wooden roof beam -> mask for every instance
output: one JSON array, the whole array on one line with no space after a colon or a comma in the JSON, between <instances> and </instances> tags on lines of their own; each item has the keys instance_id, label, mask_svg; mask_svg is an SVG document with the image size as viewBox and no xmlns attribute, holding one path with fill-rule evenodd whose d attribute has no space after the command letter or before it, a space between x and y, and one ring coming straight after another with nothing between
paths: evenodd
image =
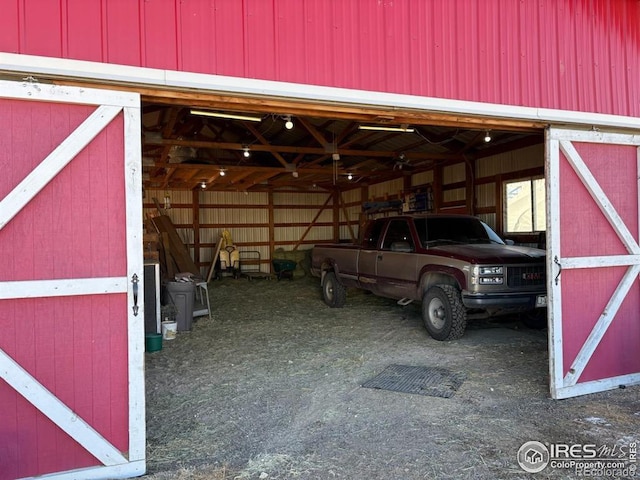
<instances>
[{"instance_id":1,"label":"wooden roof beam","mask_svg":"<svg viewBox=\"0 0 640 480\"><path fill-rule=\"evenodd\" d=\"M241 151L245 145L241 143L227 142L216 142L196 140L170 139L154 138L146 135L144 142L147 145L172 145L199 148L234 150ZM324 149L315 147L305 147L278 145L251 145L251 150L258 151L303 154L310 154L325 155L328 153ZM398 154L394 151L383 151L339 148L337 153L341 155L392 158ZM452 154L441 154L414 152L409 152L405 155L411 155L412 158L437 159L452 159ZM287 165L286 160L283 166Z\"/></svg>"}]
</instances>

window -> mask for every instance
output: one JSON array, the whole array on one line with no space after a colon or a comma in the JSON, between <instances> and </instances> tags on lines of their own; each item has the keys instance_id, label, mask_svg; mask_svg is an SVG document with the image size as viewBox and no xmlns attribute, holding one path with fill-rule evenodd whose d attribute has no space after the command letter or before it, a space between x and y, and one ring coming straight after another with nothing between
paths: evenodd
<instances>
[{"instance_id":1,"label":"window","mask_svg":"<svg viewBox=\"0 0 640 480\"><path fill-rule=\"evenodd\" d=\"M410 251L414 250L413 242L409 225L406 220L392 220L389 224L383 243L382 250L395 250L399 248L404 244L405 248L408 244Z\"/></svg>"},{"instance_id":2,"label":"window","mask_svg":"<svg viewBox=\"0 0 640 480\"><path fill-rule=\"evenodd\" d=\"M505 232L510 233L532 233L546 230L545 178L539 178L504 183L504 214L505 218L504 227Z\"/></svg>"},{"instance_id":3,"label":"window","mask_svg":"<svg viewBox=\"0 0 640 480\"><path fill-rule=\"evenodd\" d=\"M364 235L363 248L377 250L379 238L381 234L384 223L383 221L375 221L370 223L368 228Z\"/></svg>"}]
</instances>

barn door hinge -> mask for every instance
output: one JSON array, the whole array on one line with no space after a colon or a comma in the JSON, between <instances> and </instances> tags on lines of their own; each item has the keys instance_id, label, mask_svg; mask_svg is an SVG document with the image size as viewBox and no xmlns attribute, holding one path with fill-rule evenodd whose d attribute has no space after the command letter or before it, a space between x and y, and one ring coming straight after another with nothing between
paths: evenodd
<instances>
[{"instance_id":1,"label":"barn door hinge","mask_svg":"<svg viewBox=\"0 0 640 480\"><path fill-rule=\"evenodd\" d=\"M558 272L555 277L555 284L558 285L560 275L562 270L562 266L560 262L559 261L557 254L554 258L554 262L558 267Z\"/></svg>"},{"instance_id":2,"label":"barn door hinge","mask_svg":"<svg viewBox=\"0 0 640 480\"><path fill-rule=\"evenodd\" d=\"M133 312L134 316L138 315L139 306L138 308L138 287L139 277L135 274L134 274L131 281L132 281L133 287L133 301L134 299Z\"/></svg>"}]
</instances>

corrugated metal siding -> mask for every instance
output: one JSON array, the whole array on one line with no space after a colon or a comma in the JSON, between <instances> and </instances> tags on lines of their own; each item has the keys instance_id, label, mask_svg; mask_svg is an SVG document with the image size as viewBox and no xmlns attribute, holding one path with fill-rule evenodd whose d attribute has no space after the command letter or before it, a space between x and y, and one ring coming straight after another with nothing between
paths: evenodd
<instances>
[{"instance_id":1,"label":"corrugated metal siding","mask_svg":"<svg viewBox=\"0 0 640 480\"><path fill-rule=\"evenodd\" d=\"M200 202L203 204L226 205L268 205L268 194L264 192L224 192L220 191L216 192L208 191L200 192Z\"/></svg>"},{"instance_id":2,"label":"corrugated metal siding","mask_svg":"<svg viewBox=\"0 0 640 480\"><path fill-rule=\"evenodd\" d=\"M640 90L636 88L640 72L640 3L636 0L567 0L563 1L513 0L356 0L352 1L284 0L208 0L192 1L170 0L107 1L62 0L54 2L26 2L22 0L4 0L0 28L0 51L79 59L187 71L488 102L640 116Z\"/></svg>"},{"instance_id":3,"label":"corrugated metal siding","mask_svg":"<svg viewBox=\"0 0 640 480\"><path fill-rule=\"evenodd\" d=\"M418 173L411 176L411 186L418 186L433 183L433 170Z\"/></svg>"},{"instance_id":4,"label":"corrugated metal siding","mask_svg":"<svg viewBox=\"0 0 640 480\"><path fill-rule=\"evenodd\" d=\"M320 223L327 222L332 222L333 218L333 213L332 208L326 208L319 213L319 209L313 210L284 208L274 209L274 220L275 224L288 223L286 224L295 223L311 223L314 218L319 214L319 216L315 221Z\"/></svg>"},{"instance_id":5,"label":"corrugated metal siding","mask_svg":"<svg viewBox=\"0 0 640 480\"><path fill-rule=\"evenodd\" d=\"M303 226L298 227L280 228L275 230L275 241L283 243L288 242L296 242L301 238L307 227ZM333 235L333 230L331 226L324 227L313 227L307 234L304 240L313 240L317 241L331 239ZM293 245L288 246L283 246L283 250L291 250Z\"/></svg>"},{"instance_id":6,"label":"corrugated metal siding","mask_svg":"<svg viewBox=\"0 0 640 480\"><path fill-rule=\"evenodd\" d=\"M465 200L466 196L466 188L458 188L456 189L448 190L443 192L443 202L461 202Z\"/></svg>"},{"instance_id":7,"label":"corrugated metal siding","mask_svg":"<svg viewBox=\"0 0 640 480\"><path fill-rule=\"evenodd\" d=\"M460 163L448 166L443 168L443 185L460 182L466 180L466 172L464 163Z\"/></svg>"},{"instance_id":8,"label":"corrugated metal siding","mask_svg":"<svg viewBox=\"0 0 640 480\"><path fill-rule=\"evenodd\" d=\"M345 203L360 202L362 201L361 196L361 188L355 188L357 189L353 189L341 192L342 198Z\"/></svg>"},{"instance_id":9,"label":"corrugated metal siding","mask_svg":"<svg viewBox=\"0 0 640 480\"><path fill-rule=\"evenodd\" d=\"M315 205L322 206L330 195L329 193L308 193L286 192L282 193L278 192L273 194L273 200L274 206L282 205L286 206L297 205Z\"/></svg>"},{"instance_id":10,"label":"corrugated metal siding","mask_svg":"<svg viewBox=\"0 0 640 480\"><path fill-rule=\"evenodd\" d=\"M476 197L476 206L481 208L484 207L496 207L495 183L489 183L487 184L478 185L475 187Z\"/></svg>"},{"instance_id":11,"label":"corrugated metal siding","mask_svg":"<svg viewBox=\"0 0 640 480\"><path fill-rule=\"evenodd\" d=\"M476 174L477 178L486 177L539 167L544 166L544 145L541 144L500 154L494 156L478 159L476 163Z\"/></svg>"},{"instance_id":12,"label":"corrugated metal siding","mask_svg":"<svg viewBox=\"0 0 640 480\"><path fill-rule=\"evenodd\" d=\"M399 195L403 190L403 178L392 180L385 182L380 183L369 186L368 193L368 199L386 196Z\"/></svg>"},{"instance_id":13,"label":"corrugated metal siding","mask_svg":"<svg viewBox=\"0 0 640 480\"><path fill-rule=\"evenodd\" d=\"M214 248L224 229L229 230L235 243L240 251L258 252L262 261L261 271L269 271L271 255L270 210L273 209L273 247L277 249L290 250L302 240L297 249L303 250L309 248L316 242L328 242L333 240L333 206L331 194L327 192L277 192L272 195L272 205L269 204L269 194L265 192L216 192L200 191L199 196L199 218L198 226L199 262L208 266L201 266L204 275L212 259ZM167 213L176 226L176 230L194 258L194 245L196 241L196 233L193 224L193 193L189 191L157 190L147 190L144 195L145 213L157 214L155 207L151 207L154 197L163 205L165 195L170 196L171 206ZM359 202L356 207L347 207L350 214L352 210L359 212L360 208ZM317 225L306 230L315 221ZM322 209L328 198L330 202ZM356 214L352 220L359 221ZM256 268L252 265L246 268Z\"/></svg>"},{"instance_id":14,"label":"corrugated metal siding","mask_svg":"<svg viewBox=\"0 0 640 480\"><path fill-rule=\"evenodd\" d=\"M268 224L269 220L269 214L266 208L255 209L241 208L234 208L229 207L225 208L216 208L200 209L201 224L218 224L222 227L232 228L241 224L252 224L257 223L264 224Z\"/></svg>"},{"instance_id":15,"label":"corrugated metal siding","mask_svg":"<svg viewBox=\"0 0 640 480\"><path fill-rule=\"evenodd\" d=\"M274 240L284 251L292 250L296 243L301 240L306 242L315 241L327 241L333 239L333 227L325 225L314 225L307 231L315 220L315 224L327 223L331 224L333 220L333 211L331 194L326 192L318 193L279 192L273 194L274 214ZM323 208L328 199L329 203ZM290 208L294 206L304 208ZM303 243L300 247L305 248Z\"/></svg>"}]
</instances>

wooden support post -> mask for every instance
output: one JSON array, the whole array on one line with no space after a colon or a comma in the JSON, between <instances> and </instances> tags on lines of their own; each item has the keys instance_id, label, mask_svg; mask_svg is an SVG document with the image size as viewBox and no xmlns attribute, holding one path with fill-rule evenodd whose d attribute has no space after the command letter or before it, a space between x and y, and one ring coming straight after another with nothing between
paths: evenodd
<instances>
[{"instance_id":1,"label":"wooden support post","mask_svg":"<svg viewBox=\"0 0 640 480\"><path fill-rule=\"evenodd\" d=\"M342 210L345 217L350 234L352 242L356 242L357 241L357 237L356 237L352 227L350 221L348 213L345 208L341 193L339 193L339 196L340 206Z\"/></svg>"},{"instance_id":2,"label":"wooden support post","mask_svg":"<svg viewBox=\"0 0 640 480\"><path fill-rule=\"evenodd\" d=\"M435 165L433 171L433 207L435 213L439 213L442 203L443 199L442 180L442 167L439 165Z\"/></svg>"},{"instance_id":3,"label":"wooden support post","mask_svg":"<svg viewBox=\"0 0 640 480\"><path fill-rule=\"evenodd\" d=\"M404 200L404 196L411 192L412 188L412 175L408 173L405 173L403 177L403 187L402 198L400 199Z\"/></svg>"},{"instance_id":4,"label":"wooden support post","mask_svg":"<svg viewBox=\"0 0 640 480\"><path fill-rule=\"evenodd\" d=\"M368 186L362 186L360 190L360 199L361 209L359 219L359 230L362 231L367 221L367 217L363 209L364 202L368 200Z\"/></svg>"},{"instance_id":5,"label":"wooden support post","mask_svg":"<svg viewBox=\"0 0 640 480\"><path fill-rule=\"evenodd\" d=\"M500 235L504 235L504 214L503 210L504 206L503 191L503 176L499 174L495 176L495 229Z\"/></svg>"},{"instance_id":6,"label":"wooden support post","mask_svg":"<svg viewBox=\"0 0 640 480\"><path fill-rule=\"evenodd\" d=\"M465 194L466 204L467 213L471 215L475 214L476 199L475 196L475 159L471 159L467 162L465 162L466 167L465 171L466 183L466 190Z\"/></svg>"},{"instance_id":7,"label":"wooden support post","mask_svg":"<svg viewBox=\"0 0 640 480\"><path fill-rule=\"evenodd\" d=\"M199 195L200 193L198 189L194 189L192 192L192 212L194 235L194 252L193 254L194 258L194 262L200 270L200 237L199 214Z\"/></svg>"},{"instance_id":8,"label":"wooden support post","mask_svg":"<svg viewBox=\"0 0 640 480\"><path fill-rule=\"evenodd\" d=\"M333 239L334 243L338 243L340 239L340 219L339 200L340 192L336 189L332 194L333 202Z\"/></svg>"},{"instance_id":9,"label":"wooden support post","mask_svg":"<svg viewBox=\"0 0 640 480\"><path fill-rule=\"evenodd\" d=\"M272 261L275 248L275 232L274 209L274 204L273 191L269 190L268 195L268 207L269 233L268 231L269 239L269 272L272 273Z\"/></svg>"}]
</instances>

